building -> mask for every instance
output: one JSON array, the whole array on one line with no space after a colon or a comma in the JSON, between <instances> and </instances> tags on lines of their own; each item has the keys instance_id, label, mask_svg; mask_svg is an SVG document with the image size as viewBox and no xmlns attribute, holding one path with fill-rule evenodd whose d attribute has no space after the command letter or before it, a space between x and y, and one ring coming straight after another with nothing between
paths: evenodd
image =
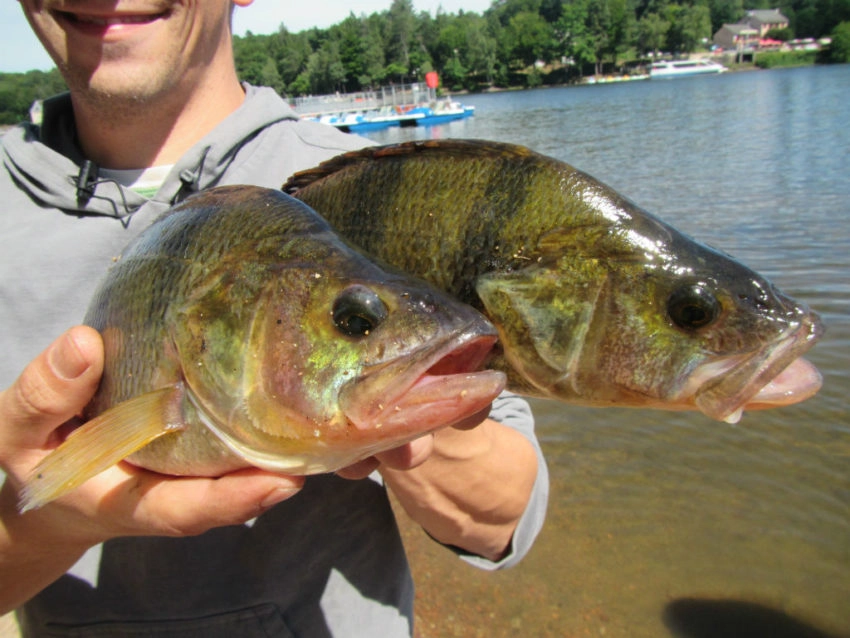
<instances>
[{"instance_id":1,"label":"building","mask_svg":"<svg viewBox=\"0 0 850 638\"><path fill-rule=\"evenodd\" d=\"M759 38L764 38L767 33L773 29L784 29L789 27L789 20L776 8L771 10L752 10L748 11L740 23L749 25L752 29L757 29Z\"/></svg>"},{"instance_id":2,"label":"building","mask_svg":"<svg viewBox=\"0 0 850 638\"><path fill-rule=\"evenodd\" d=\"M746 24L725 24L713 35L713 43L718 46L726 50L739 50L751 48L757 45L760 39L758 30Z\"/></svg>"}]
</instances>

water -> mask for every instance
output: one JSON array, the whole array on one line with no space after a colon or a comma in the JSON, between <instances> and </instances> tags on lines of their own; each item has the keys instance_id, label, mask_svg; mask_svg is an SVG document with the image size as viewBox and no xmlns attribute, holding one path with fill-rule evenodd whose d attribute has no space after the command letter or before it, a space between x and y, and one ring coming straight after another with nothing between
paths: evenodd
<instances>
[{"instance_id":1,"label":"water","mask_svg":"<svg viewBox=\"0 0 850 638\"><path fill-rule=\"evenodd\" d=\"M473 572L408 530L417 591L419 636L480 635L670 637L663 619L673 613L686 636L728 637L730 629L711 632L684 598L702 599L715 623L733 606L732 625L745 636L810 635L793 629L798 622L836 636L850 634L850 335L850 65L611 85L467 96L462 100L477 107L475 118L428 129L396 129L372 134L381 144L415 138L468 137L520 143L573 164L605 182L684 231L729 252L773 280L783 291L810 304L824 318L828 333L808 356L824 374L825 384L818 396L798 406L746 415L738 426L713 422L700 415L631 410L569 408L549 402L535 402L538 428L553 478L548 522L533 552L517 569L495 574ZM742 631L742 622L754 622L758 630Z\"/></svg>"}]
</instances>

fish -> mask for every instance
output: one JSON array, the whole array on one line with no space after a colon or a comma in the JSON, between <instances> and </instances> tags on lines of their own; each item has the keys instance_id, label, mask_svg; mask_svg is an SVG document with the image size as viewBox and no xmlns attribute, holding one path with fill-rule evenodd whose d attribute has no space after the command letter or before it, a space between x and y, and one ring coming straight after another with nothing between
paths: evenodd
<instances>
[{"instance_id":1,"label":"fish","mask_svg":"<svg viewBox=\"0 0 850 638\"><path fill-rule=\"evenodd\" d=\"M689 237L581 170L522 146L482 140L448 139L375 146L344 154L292 176L281 189L313 207L336 231L379 261L420 277L479 310L497 327L500 342L487 366L505 372L509 391L580 405L696 410L713 419L736 423L745 409L762 409L795 403L815 395L823 382L815 366L802 357L824 332L820 316L732 257Z\"/></svg>"},{"instance_id":2,"label":"fish","mask_svg":"<svg viewBox=\"0 0 850 638\"><path fill-rule=\"evenodd\" d=\"M167 475L216 476L248 466L295 475L331 472L485 410L506 385L503 372L479 369L498 338L495 328L477 311L416 278L385 270L341 240L311 208L278 190L248 186L218 187L189 197L141 233L110 269L91 300L84 322L102 333L105 351L105 371L82 425L36 466L21 492L20 511L41 507L121 460Z\"/></svg>"}]
</instances>

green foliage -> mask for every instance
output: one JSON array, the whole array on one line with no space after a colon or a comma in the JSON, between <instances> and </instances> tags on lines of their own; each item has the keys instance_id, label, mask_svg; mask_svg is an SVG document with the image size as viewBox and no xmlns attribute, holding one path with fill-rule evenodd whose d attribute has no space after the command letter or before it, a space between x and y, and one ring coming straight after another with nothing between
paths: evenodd
<instances>
[{"instance_id":1,"label":"green foliage","mask_svg":"<svg viewBox=\"0 0 850 638\"><path fill-rule=\"evenodd\" d=\"M789 28L775 28L770 30L765 34L765 38L784 42L794 39L794 32Z\"/></svg>"},{"instance_id":2,"label":"green foliage","mask_svg":"<svg viewBox=\"0 0 850 638\"><path fill-rule=\"evenodd\" d=\"M461 11L449 14L439 10L435 16L414 10L412 0L387 0L389 9L366 16L350 14L344 21L326 30L314 29L302 34L289 34L284 28L270 37L263 52L254 51L256 35L235 39L239 75L248 81L270 83L292 95L370 89L382 83L423 81L425 72L437 70L445 86L453 90L574 80L582 70L616 68L630 56L664 52L686 54L700 49L724 23L737 22L748 9L778 8L792 21L788 31L772 34L779 39L789 37L796 25L803 25L797 35L823 36L842 20L850 20L850 0L494 0L483 15ZM545 75L532 68L542 61L548 70ZM267 62L273 59L280 79Z\"/></svg>"},{"instance_id":3,"label":"green foliage","mask_svg":"<svg viewBox=\"0 0 850 638\"><path fill-rule=\"evenodd\" d=\"M368 90L386 83L422 82L426 73L435 69L449 89L479 89L486 86L531 85L575 80L582 72L615 67L630 56L661 52L688 53L700 48L725 23L737 22L748 9L777 8L790 19L790 29L768 34L775 39L787 39L792 32L798 37L819 37L833 33L832 60L849 62L850 0L495 0L482 15L471 12L444 13L415 12L412 0L387 0L387 11L354 15L329 28L290 33L283 25L271 35L248 34L234 38L234 53L240 78L253 84L266 85L291 96ZM56 70L46 73L0 74L0 123L13 123L27 118L31 103L65 89ZM781 57L759 53L756 63L762 66L808 63L811 53ZM542 61L547 69L545 76L534 65Z\"/></svg>"},{"instance_id":4,"label":"green foliage","mask_svg":"<svg viewBox=\"0 0 850 638\"><path fill-rule=\"evenodd\" d=\"M637 45L639 50L644 53L656 52L660 52L665 45L667 40L667 35L670 29L671 23L657 13L648 13L639 20L637 26Z\"/></svg>"},{"instance_id":5,"label":"green foliage","mask_svg":"<svg viewBox=\"0 0 850 638\"><path fill-rule=\"evenodd\" d=\"M830 51L830 61L840 63L850 63L850 21L845 21L837 25L832 32L831 36L832 40Z\"/></svg>"},{"instance_id":6,"label":"green foliage","mask_svg":"<svg viewBox=\"0 0 850 638\"><path fill-rule=\"evenodd\" d=\"M57 69L46 72L35 70L24 73L16 73L12 74L0 73L0 125L10 125L29 119L29 110L34 101L46 98L66 90L65 84Z\"/></svg>"},{"instance_id":7,"label":"green foliage","mask_svg":"<svg viewBox=\"0 0 850 638\"><path fill-rule=\"evenodd\" d=\"M768 51L758 53L755 57L755 65L760 68L766 69L782 67L789 67L810 65L814 63L818 55L818 51Z\"/></svg>"}]
</instances>

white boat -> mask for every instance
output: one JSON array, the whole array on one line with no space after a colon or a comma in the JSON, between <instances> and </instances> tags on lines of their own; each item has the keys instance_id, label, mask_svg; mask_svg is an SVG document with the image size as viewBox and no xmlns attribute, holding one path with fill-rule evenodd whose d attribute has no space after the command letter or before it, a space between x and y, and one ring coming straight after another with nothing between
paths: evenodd
<instances>
[{"instance_id":1,"label":"white boat","mask_svg":"<svg viewBox=\"0 0 850 638\"><path fill-rule=\"evenodd\" d=\"M651 64L649 76L653 79L660 79L692 75L722 73L729 70L721 64L705 59L662 61Z\"/></svg>"}]
</instances>

